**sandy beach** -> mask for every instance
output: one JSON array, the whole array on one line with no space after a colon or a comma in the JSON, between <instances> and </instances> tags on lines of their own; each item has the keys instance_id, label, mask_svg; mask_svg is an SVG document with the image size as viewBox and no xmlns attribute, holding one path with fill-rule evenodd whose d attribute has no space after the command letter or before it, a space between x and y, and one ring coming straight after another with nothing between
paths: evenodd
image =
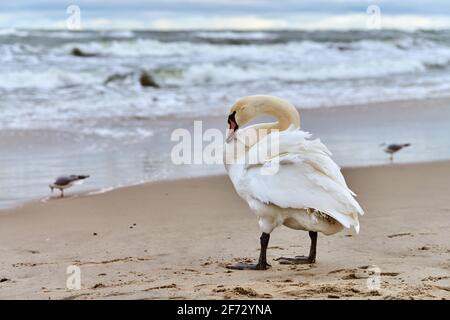
<instances>
[{"instance_id":1,"label":"sandy beach","mask_svg":"<svg viewBox=\"0 0 450 320\"><path fill-rule=\"evenodd\" d=\"M230 271L225 266L238 260L256 260L259 252L259 232L255 217L235 192L227 177L219 176L152 183L123 188L97 195L77 194L74 189L65 199L54 198L45 203L33 202L18 208L0 211L0 299L240 299L244 298L295 299L450 299L450 242L448 234L450 229L450 162L440 162L378 166L342 170L350 186L358 195L358 200L367 213L361 219L361 231L359 235L347 230L332 236L319 235L317 263L313 265L288 266L278 264L273 258L305 254L310 246L307 233L280 227L272 233L267 258L272 268L265 271ZM67 269L71 264L81 268L81 290L66 289ZM368 289L368 271L373 266L380 268L380 289Z\"/></svg>"}]
</instances>

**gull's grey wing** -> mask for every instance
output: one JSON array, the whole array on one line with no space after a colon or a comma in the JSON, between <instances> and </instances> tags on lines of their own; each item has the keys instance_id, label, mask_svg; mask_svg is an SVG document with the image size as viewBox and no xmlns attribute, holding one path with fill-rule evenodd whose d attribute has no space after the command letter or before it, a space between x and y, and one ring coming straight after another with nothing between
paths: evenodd
<instances>
[{"instance_id":1,"label":"gull's grey wing","mask_svg":"<svg viewBox=\"0 0 450 320\"><path fill-rule=\"evenodd\" d=\"M55 180L54 184L60 186L64 186L68 185L73 182L77 180L75 177L67 176L62 176L60 177L59 177Z\"/></svg>"},{"instance_id":2,"label":"gull's grey wing","mask_svg":"<svg viewBox=\"0 0 450 320\"><path fill-rule=\"evenodd\" d=\"M399 151L399 150L403 148L403 145L397 144L392 144L390 145L386 148L393 152Z\"/></svg>"},{"instance_id":3,"label":"gull's grey wing","mask_svg":"<svg viewBox=\"0 0 450 320\"><path fill-rule=\"evenodd\" d=\"M90 177L89 175L70 175L68 176L61 176L56 179L54 183L54 185L62 186L66 186L76 181L86 179Z\"/></svg>"}]
</instances>

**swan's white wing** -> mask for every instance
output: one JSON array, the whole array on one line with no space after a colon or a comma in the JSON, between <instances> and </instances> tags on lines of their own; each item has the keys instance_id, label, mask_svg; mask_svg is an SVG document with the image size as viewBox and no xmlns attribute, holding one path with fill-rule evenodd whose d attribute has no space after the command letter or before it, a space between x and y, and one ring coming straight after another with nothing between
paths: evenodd
<instances>
[{"instance_id":1,"label":"swan's white wing","mask_svg":"<svg viewBox=\"0 0 450 320\"><path fill-rule=\"evenodd\" d=\"M258 164L247 165L240 179L240 190L244 191L245 195L265 203L271 203L283 208L313 208L329 215L348 228L353 226L358 233L359 229L358 214L363 214L363 210L353 197L353 193L347 186L338 166L330 157L331 153L319 140L306 140L311 136L302 130L280 132L279 137L279 155L265 159ZM267 168L276 166L278 161L279 167L275 174L262 174L261 168ZM265 142L262 141L249 150L249 153L257 152L255 147Z\"/></svg>"}]
</instances>

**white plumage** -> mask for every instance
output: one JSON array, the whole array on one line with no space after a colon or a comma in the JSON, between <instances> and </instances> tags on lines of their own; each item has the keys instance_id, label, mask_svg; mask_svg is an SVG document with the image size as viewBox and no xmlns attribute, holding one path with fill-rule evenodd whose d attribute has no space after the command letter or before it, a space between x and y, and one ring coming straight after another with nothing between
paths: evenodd
<instances>
[{"instance_id":1,"label":"white plumage","mask_svg":"<svg viewBox=\"0 0 450 320\"><path fill-rule=\"evenodd\" d=\"M252 164L236 164L227 166L230 178L238 193L249 205L258 217L261 230L266 233L270 233L274 228L284 223L286 219L290 218L289 222L292 226L292 218L299 223L294 229L323 232L325 234L332 234L340 230L339 226L330 219L320 219L322 212L330 216L347 228L353 227L359 232L358 214L363 214L363 211L353 197L354 193L348 188L337 164L330 158L331 152L318 140L309 140L310 134L300 130L291 129L279 133L279 153L270 159ZM278 173L272 174L261 174L261 167L278 166ZM248 154L255 152L265 145L266 137L247 150ZM244 130L240 135L245 135Z\"/></svg>"},{"instance_id":2,"label":"white plumage","mask_svg":"<svg viewBox=\"0 0 450 320\"><path fill-rule=\"evenodd\" d=\"M236 105L244 105L243 112L241 107L234 107L236 127L259 114L275 114L279 119L278 123L254 125L234 132L233 139L225 145L225 165L230 178L239 196L245 200L257 217L262 234L270 234L276 226L284 225L293 229L324 233L329 236L344 228L353 228L359 233L359 224L358 215L365 213L354 198L355 195L348 187L338 165L331 158L331 151L318 139L312 140L309 133L300 130L299 124L286 123L286 119L298 117L298 112L294 109L297 115L289 114L294 112L292 107L284 107L289 103L276 97L262 96L250 96L242 99ZM278 141L278 147L275 154L262 150L269 147L268 140ZM262 129L273 128L277 129L261 135L260 139L255 139L255 134ZM269 154L269 156L257 158L257 154ZM257 111L248 112L249 107ZM269 172L269 168L274 168L274 172ZM286 115L282 118L283 110ZM250 159L257 160L249 163Z\"/></svg>"}]
</instances>

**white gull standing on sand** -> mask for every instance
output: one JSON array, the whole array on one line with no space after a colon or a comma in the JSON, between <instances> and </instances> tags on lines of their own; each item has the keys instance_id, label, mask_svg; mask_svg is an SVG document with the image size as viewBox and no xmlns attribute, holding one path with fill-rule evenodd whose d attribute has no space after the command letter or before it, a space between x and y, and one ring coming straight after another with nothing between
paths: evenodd
<instances>
[{"instance_id":1,"label":"white gull standing on sand","mask_svg":"<svg viewBox=\"0 0 450 320\"><path fill-rule=\"evenodd\" d=\"M358 215L365 213L354 198L354 194L347 186L339 167L330 157L331 153L319 140L309 140L310 134L300 130L300 115L291 103L276 97L259 95L240 98L231 108L228 119L229 133L225 146L224 161L228 174L239 196L247 202L251 210L256 214L261 232L260 242L261 248L258 264L240 263L227 267L233 269L245 269L264 270L271 266L267 263L266 254L270 234L277 226L284 225L292 229L308 231L311 241L309 256L298 256L294 258L278 258L280 264L291 264L314 263L316 258L317 233L321 232L327 235L335 234L344 228L353 228L359 233ZM248 163L245 159L256 159L251 154L261 152L261 148L267 148L267 140L278 133L278 153L262 159L257 158L257 163ZM258 124L238 130L243 125L260 115L276 116L278 122ZM271 174L263 174L261 169L267 168L278 163L278 170Z\"/></svg>"}]
</instances>

